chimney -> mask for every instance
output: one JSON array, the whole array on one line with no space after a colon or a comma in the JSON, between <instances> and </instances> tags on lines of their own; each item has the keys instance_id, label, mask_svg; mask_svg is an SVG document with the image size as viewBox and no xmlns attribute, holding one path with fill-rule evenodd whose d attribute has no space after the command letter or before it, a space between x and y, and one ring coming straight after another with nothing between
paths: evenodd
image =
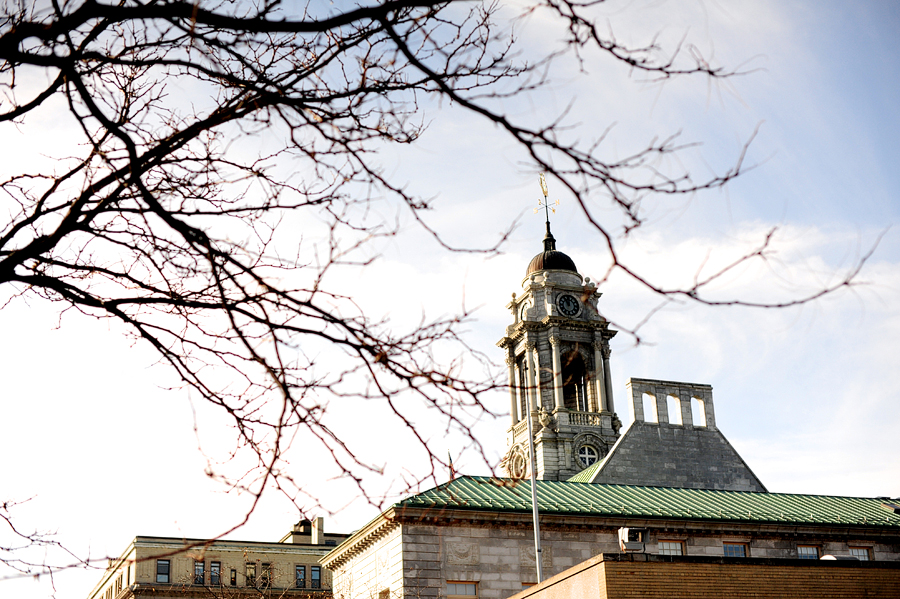
<instances>
[{"instance_id":1,"label":"chimney","mask_svg":"<svg viewBox=\"0 0 900 599\"><path fill-rule=\"evenodd\" d=\"M315 545L321 545L325 543L324 518L322 517L318 517L313 520L311 543Z\"/></svg>"}]
</instances>

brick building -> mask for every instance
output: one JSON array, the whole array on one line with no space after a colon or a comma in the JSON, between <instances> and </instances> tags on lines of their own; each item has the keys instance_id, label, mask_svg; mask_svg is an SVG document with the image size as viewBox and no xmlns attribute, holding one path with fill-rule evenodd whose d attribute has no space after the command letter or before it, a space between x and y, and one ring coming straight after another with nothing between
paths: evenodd
<instances>
[{"instance_id":1,"label":"brick building","mask_svg":"<svg viewBox=\"0 0 900 599\"><path fill-rule=\"evenodd\" d=\"M165 598L202 597L331 597L331 573L319 563L320 559L349 535L325 532L322 517L313 522L306 520L300 522L278 542L260 542L229 540L212 540L138 536L132 541L119 558L110 560L107 570L87 599L127 599L132 597Z\"/></svg>"},{"instance_id":2,"label":"brick building","mask_svg":"<svg viewBox=\"0 0 900 599\"><path fill-rule=\"evenodd\" d=\"M725 597L755 599L781 599L785 597L805 599L843 599L863 597L871 599L895 599L900 588L900 562L867 562L815 560L793 561L753 558L666 556L635 554L601 554L516 595L513 599L569 599L588 596L594 599L690 599L712 597Z\"/></svg>"}]
</instances>

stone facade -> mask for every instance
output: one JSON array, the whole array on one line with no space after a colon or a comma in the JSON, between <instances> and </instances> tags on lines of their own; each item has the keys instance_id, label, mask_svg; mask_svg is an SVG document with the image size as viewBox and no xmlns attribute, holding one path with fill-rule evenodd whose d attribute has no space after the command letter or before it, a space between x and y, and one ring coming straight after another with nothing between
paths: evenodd
<instances>
[{"instance_id":1,"label":"stone facade","mask_svg":"<svg viewBox=\"0 0 900 599\"><path fill-rule=\"evenodd\" d=\"M634 421L589 480L596 483L765 492L766 488L715 425L712 386L645 379L630 379L627 384ZM655 407L654 414L645 414L645 405L651 409ZM670 418L670 412L679 418Z\"/></svg>"},{"instance_id":2,"label":"stone facade","mask_svg":"<svg viewBox=\"0 0 900 599\"><path fill-rule=\"evenodd\" d=\"M334 597L354 597L378 599L404 596L404 552L402 548L403 538L400 525L384 520L379 520L374 528L366 529L365 541L353 547L351 552L352 558L341 562L346 566L333 575L332 586Z\"/></svg>"},{"instance_id":3,"label":"stone facade","mask_svg":"<svg viewBox=\"0 0 900 599\"><path fill-rule=\"evenodd\" d=\"M435 598L461 594L486 599L533 596L523 589L537 582L530 484L523 481L533 469L539 506L541 557L544 579L565 572L591 571L595 579L533 597L643 597L644 573L634 577L636 563L658 564L682 558L680 569L646 570L647 580L661 580L655 596L666 597L665 577L711 581L738 571L745 577L734 588L753 589L755 571L787 583L792 576L815 589L827 588L826 578L843 583L856 577L820 576L807 566L793 567L801 558L828 554L900 564L900 505L871 498L842 501L838 498L770 494L717 428L711 385L631 378L627 392L635 423L621 437L610 384L609 341L616 333L598 311L599 294L594 284L579 275L572 260L557 250L548 223L543 252L531 261L520 294L508 304L513 320L498 345L505 350L509 381L510 424L507 453L502 465L511 478L462 477L399 502L324 557L321 563L334 571L335 599ZM610 593L592 564L611 561L619 554L627 567L615 574L616 593ZM900 567L861 569L864 588L885 589L885 581L870 572L891 571L887 579L896 584ZM640 555L620 554L619 532L623 527L641 537L629 546ZM739 568L765 562L773 567L768 571ZM691 584L683 584L683 597L691 596ZM381 556L394 565L377 568Z\"/></svg>"},{"instance_id":4,"label":"stone facade","mask_svg":"<svg viewBox=\"0 0 900 599\"><path fill-rule=\"evenodd\" d=\"M620 437L620 422L615 412L609 362L610 352L609 341L616 333L597 309L600 296L594 283L578 274L571 259L557 251L548 225L544 252L533 259L521 287L523 292L507 305L514 320L498 344L507 353L511 420L502 468L511 478L527 478L533 461L537 480L566 480L579 475L599 483L758 491L766 489L717 428L711 386L647 379L629 379L627 392L634 422L625 435Z\"/></svg>"},{"instance_id":5,"label":"stone facade","mask_svg":"<svg viewBox=\"0 0 900 599\"><path fill-rule=\"evenodd\" d=\"M478 598L504 599L537 582L530 513L468 512L461 510L391 509L375 521L372 532L360 531L323 559L323 564L334 570L334 599L384 599L378 591L389 590L391 598L445 597L446 582L473 582L477 584ZM872 560L900 562L900 533L835 527L768 525L753 523L724 525L720 523L679 520L636 521L620 518L543 516L541 520L543 565L545 579L574 567L601 554L619 554L618 529L622 526L641 526L646 529L644 557L650 559L658 555L661 541L681 543L685 556L722 558L724 543L745 545L748 558L797 560L799 546L816 546L821 554L849 557L851 547L869 549ZM395 562L386 578L380 578L374 563L382 551ZM380 524L387 532L377 532Z\"/></svg>"},{"instance_id":6,"label":"stone facade","mask_svg":"<svg viewBox=\"0 0 900 599\"><path fill-rule=\"evenodd\" d=\"M701 564L776 562L783 582L799 558L829 554L849 559L854 556L900 565L900 506L874 499L854 499L853 509L835 498L771 495L717 428L711 385L631 378L627 394L635 422L621 437L610 384L609 341L615 334L599 311L597 286L579 275L572 260L557 250L548 225L544 251L531 261L520 293L508 305L513 321L498 344L507 354L511 418L503 467L511 478L462 477L397 503L326 556L321 563L334 571L335 599L438 598L463 590L484 599L532 596L523 589L537 582L530 485L522 480L535 472L540 513L540 542L544 578L587 567L614 554L637 563L663 563L674 553L683 555L684 567L676 575L713 581L722 574ZM597 580L552 596L592 598L641 596L641 579L625 572L616 574L621 593L608 595ZM639 557L620 554L618 531L626 527L640 533ZM796 580L809 581L810 568L803 566ZM753 589L753 576L748 576L736 587ZM827 518L814 512L827 506L832 511ZM392 566L376 567L380 559L392 560ZM868 581L872 588L884 589L883 582ZM682 596L692 596L688 584Z\"/></svg>"},{"instance_id":7,"label":"stone facade","mask_svg":"<svg viewBox=\"0 0 900 599\"><path fill-rule=\"evenodd\" d=\"M503 468L511 477L523 478L529 475L531 458L528 443L529 423L534 439L536 478L543 480L565 480L605 456L617 439L621 424L615 412L609 368L609 341L616 333L598 310L599 293L594 283L578 274L572 261L557 250L548 225L545 251L534 258L522 286L522 293L508 304L513 320L498 345L506 351L509 381L511 419Z\"/></svg>"}]
</instances>

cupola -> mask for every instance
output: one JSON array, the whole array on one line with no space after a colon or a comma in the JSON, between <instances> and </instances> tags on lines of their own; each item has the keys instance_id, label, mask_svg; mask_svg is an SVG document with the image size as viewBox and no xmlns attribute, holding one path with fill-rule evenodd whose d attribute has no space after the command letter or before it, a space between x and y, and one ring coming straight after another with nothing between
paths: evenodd
<instances>
[{"instance_id":1,"label":"cupola","mask_svg":"<svg viewBox=\"0 0 900 599\"><path fill-rule=\"evenodd\" d=\"M569 271L577 274L578 271L574 262L568 255L560 251L556 250L555 238L551 234L549 222L546 222L546 233L543 241L544 247L544 251L533 257L528 266L526 276L527 277L536 272L546 270L558 270Z\"/></svg>"}]
</instances>

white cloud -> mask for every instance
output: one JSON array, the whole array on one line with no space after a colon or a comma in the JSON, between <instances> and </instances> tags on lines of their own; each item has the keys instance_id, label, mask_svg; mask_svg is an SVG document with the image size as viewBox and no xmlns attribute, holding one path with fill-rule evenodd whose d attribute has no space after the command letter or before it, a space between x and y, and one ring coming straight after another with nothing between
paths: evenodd
<instances>
[{"instance_id":1,"label":"white cloud","mask_svg":"<svg viewBox=\"0 0 900 599\"><path fill-rule=\"evenodd\" d=\"M833 69L805 30L803 10L829 18L816 2L791 12L779 2L663 4L665 35L680 36L688 23L700 49L727 64L762 54L766 70L735 82L722 101L694 83L665 86L659 101L654 87L626 91L627 77L614 77L592 62L586 78L570 72L554 73L555 85L529 105L509 106L521 116L553 114L577 97L571 120L586 140L618 120L609 152L624 152L652 135L686 128L685 138L710 140L685 163L701 174L707 163L728 164L758 121L766 120L752 158L767 161L723 192L659 203L646 230L624 245L623 256L657 281L684 284L709 254L704 272L753 247L772 226L778 225L778 259L750 265L714 291L722 297L779 298L817 288L847 268L896 214L895 151L870 142L866 130L894 131L890 113L845 114L848 98L821 78ZM900 411L897 358L900 335L900 241L892 230L862 275L871 283L792 310L713 309L673 304L655 316L642 331L649 344L635 347L623 333L617 337L612 366L619 414L627 419L623 388L627 376L686 380L714 385L718 425L771 491L900 496L900 469L892 446ZM7 457L0 466L5 491L20 499L35 497L22 513L22 525L58 530L60 541L96 555L116 555L135 534L203 536L220 533L225 517L241 513L245 498L225 494L202 476L205 463L192 428L194 412L184 392L160 390L172 382L148 353L102 323L67 314L59 331L53 306L16 304L1 311L4 417L0 424L0 450ZM389 168L427 195L440 194L428 218L456 244L486 246L518 214L522 223L501 257L442 253L431 239L406 222L403 235L386 243L374 265L336 281L338 288L358 298L370 317L387 316L398 329L460 310L460 306L479 307L468 338L475 347L502 361L494 345L510 317L503 306L519 287L528 260L540 249L543 221L529 212L538 195L535 179L520 172L520 154L501 141L493 128L468 117L448 123L438 118L424 139L426 148L384 157ZM372 459L396 471L422 468L406 454L403 438L368 408L334 406L335 417L372 447ZM608 262L596 237L565 198L553 226L561 246L591 278L601 276ZM610 319L633 326L659 301L618 275L604 285L600 308ZM275 495L239 537L278 539L297 514ZM4 169L24 162L61 139L52 116L47 116L40 133L4 150ZM341 506L352 490L321 478L322 469L298 445L290 460L299 473ZM232 437L220 417L194 405L207 450L226 448ZM640 5L629 3L626 11L611 14L620 32L654 32ZM495 457L502 453L507 419L480 423L481 437ZM336 517L329 527L350 531L372 515L372 508L356 505ZM76 572L58 579L66 594L85 593L99 574ZM46 588L29 580L3 590L17 596L46 596ZM430 435L453 452L457 441L435 426ZM464 471L480 467L468 454L456 464ZM496 394L497 410L506 409L506 395Z\"/></svg>"}]
</instances>

